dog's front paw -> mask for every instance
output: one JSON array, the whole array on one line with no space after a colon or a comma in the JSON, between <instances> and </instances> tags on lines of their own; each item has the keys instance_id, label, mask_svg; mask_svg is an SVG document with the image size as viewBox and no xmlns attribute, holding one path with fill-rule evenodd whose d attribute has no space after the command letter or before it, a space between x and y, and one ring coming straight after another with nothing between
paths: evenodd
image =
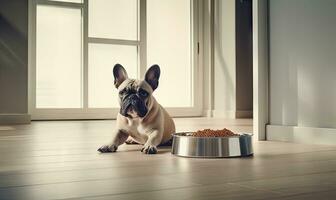
<instances>
[{"instance_id":1,"label":"dog's front paw","mask_svg":"<svg viewBox=\"0 0 336 200\"><path fill-rule=\"evenodd\" d=\"M141 152L145 153L146 154L156 154L157 153L157 149L156 146L149 145L145 145L141 150Z\"/></svg>"},{"instance_id":2,"label":"dog's front paw","mask_svg":"<svg viewBox=\"0 0 336 200\"><path fill-rule=\"evenodd\" d=\"M106 153L117 152L115 151L119 148L115 145L105 145L101 147L96 151L98 151L102 153Z\"/></svg>"}]
</instances>

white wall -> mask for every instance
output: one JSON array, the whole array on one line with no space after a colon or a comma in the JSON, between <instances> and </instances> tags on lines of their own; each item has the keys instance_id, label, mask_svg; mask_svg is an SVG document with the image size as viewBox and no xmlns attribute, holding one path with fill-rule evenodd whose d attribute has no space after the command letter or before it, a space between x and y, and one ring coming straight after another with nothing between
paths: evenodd
<instances>
[{"instance_id":1,"label":"white wall","mask_svg":"<svg viewBox=\"0 0 336 200\"><path fill-rule=\"evenodd\" d=\"M253 102L252 89L252 23L251 14L252 5L252 1L244 1L244 2L233 0L215 0L214 39L214 116L227 118L252 117Z\"/></svg>"},{"instance_id":2,"label":"white wall","mask_svg":"<svg viewBox=\"0 0 336 200\"><path fill-rule=\"evenodd\" d=\"M1 1L0 4L0 124L9 123L12 121L19 122L29 122L29 116L27 115L28 107L27 97L28 77L28 5L28 1L14 0L9 1Z\"/></svg>"},{"instance_id":3,"label":"white wall","mask_svg":"<svg viewBox=\"0 0 336 200\"><path fill-rule=\"evenodd\" d=\"M203 116L211 117L213 113L212 114L213 108L213 85L211 77L212 77L212 58L211 60L212 54L212 45L211 47L212 39L212 25L211 0L203 0L202 5L199 11L200 15L202 19L202 23L199 24L201 32L200 36L202 42L200 50L200 54L204 56L201 57L201 64L203 71L202 70L203 76L202 74L203 80L203 100L202 98L203 106Z\"/></svg>"},{"instance_id":4,"label":"white wall","mask_svg":"<svg viewBox=\"0 0 336 200\"><path fill-rule=\"evenodd\" d=\"M336 1L332 0L325 0L321 1L311 0L269 0L269 21L270 73L270 125L305 127L326 128L336 128L336 39L336 28L335 24L336 18ZM269 136L276 137L271 127ZM276 134L286 134L280 131Z\"/></svg>"},{"instance_id":5,"label":"white wall","mask_svg":"<svg viewBox=\"0 0 336 200\"><path fill-rule=\"evenodd\" d=\"M236 109L236 61L235 30L235 0L217 0L215 6L215 20L214 41L215 45L214 66L214 114L217 117L223 117L234 118Z\"/></svg>"}]
</instances>

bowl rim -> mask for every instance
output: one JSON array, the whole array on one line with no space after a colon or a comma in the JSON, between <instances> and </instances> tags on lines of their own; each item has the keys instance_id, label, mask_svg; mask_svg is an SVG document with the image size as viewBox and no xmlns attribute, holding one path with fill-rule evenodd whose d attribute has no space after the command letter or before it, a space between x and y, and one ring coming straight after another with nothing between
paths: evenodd
<instances>
[{"instance_id":1,"label":"bowl rim","mask_svg":"<svg viewBox=\"0 0 336 200\"><path fill-rule=\"evenodd\" d=\"M216 139L225 138L236 138L247 137L251 137L255 134L251 133L252 134L248 133L235 133L239 135L231 136L222 136L218 137L212 136L203 137L199 136L192 136L180 135L183 134L190 133L194 133L194 131L189 131L191 132L177 132L172 134L173 137L188 138L218 138Z\"/></svg>"}]
</instances>

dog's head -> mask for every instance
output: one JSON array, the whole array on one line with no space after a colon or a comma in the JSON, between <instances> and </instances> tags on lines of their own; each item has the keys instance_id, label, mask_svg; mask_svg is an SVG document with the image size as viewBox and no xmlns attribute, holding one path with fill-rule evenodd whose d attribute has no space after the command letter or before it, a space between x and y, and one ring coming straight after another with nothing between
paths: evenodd
<instances>
[{"instance_id":1,"label":"dog's head","mask_svg":"<svg viewBox=\"0 0 336 200\"><path fill-rule=\"evenodd\" d=\"M113 69L114 81L115 86L118 90L119 96L120 110L120 114L126 117L131 118L135 118L139 117L143 119L149 111L153 101L152 96L153 91L158 87L159 80L160 74L160 69L158 65L154 65L149 68L146 73L144 80L129 79L126 71L122 65L116 64Z\"/></svg>"}]
</instances>

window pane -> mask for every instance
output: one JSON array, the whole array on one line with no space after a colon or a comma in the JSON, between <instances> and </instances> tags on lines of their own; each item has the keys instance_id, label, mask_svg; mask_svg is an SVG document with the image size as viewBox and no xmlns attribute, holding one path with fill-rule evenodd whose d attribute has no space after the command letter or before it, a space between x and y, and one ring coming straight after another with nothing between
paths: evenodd
<instances>
[{"instance_id":1,"label":"window pane","mask_svg":"<svg viewBox=\"0 0 336 200\"><path fill-rule=\"evenodd\" d=\"M66 2L77 3L81 3L84 1L82 0L51 0L49 1L53 1Z\"/></svg>"},{"instance_id":2,"label":"window pane","mask_svg":"<svg viewBox=\"0 0 336 200\"><path fill-rule=\"evenodd\" d=\"M147 62L149 66L155 63L161 67L161 75L160 84L157 90L154 94L162 106L171 107L188 107L192 106L192 77L191 54L191 23L190 0L147 0Z\"/></svg>"},{"instance_id":3,"label":"window pane","mask_svg":"<svg viewBox=\"0 0 336 200\"><path fill-rule=\"evenodd\" d=\"M104 108L119 107L118 100L118 94L117 90L114 85L114 80L112 71L115 64L118 63L122 64L127 71L129 78L136 78L138 73L137 70L137 47L135 46L118 45L104 44L89 44L89 72L88 70L89 78L89 107L94 108Z\"/></svg>"},{"instance_id":4,"label":"window pane","mask_svg":"<svg viewBox=\"0 0 336 200\"><path fill-rule=\"evenodd\" d=\"M138 0L95 0L93 1L89 1L89 36L94 37L114 39L118 39L137 40L138 30L137 32L138 16Z\"/></svg>"},{"instance_id":5,"label":"window pane","mask_svg":"<svg viewBox=\"0 0 336 200\"><path fill-rule=\"evenodd\" d=\"M79 9L37 5L36 38L36 108L80 108L82 105L82 99L81 95L82 91L81 87L82 73L82 55L81 51L82 47L81 35L82 31L81 22L81 10Z\"/></svg>"}]
</instances>

